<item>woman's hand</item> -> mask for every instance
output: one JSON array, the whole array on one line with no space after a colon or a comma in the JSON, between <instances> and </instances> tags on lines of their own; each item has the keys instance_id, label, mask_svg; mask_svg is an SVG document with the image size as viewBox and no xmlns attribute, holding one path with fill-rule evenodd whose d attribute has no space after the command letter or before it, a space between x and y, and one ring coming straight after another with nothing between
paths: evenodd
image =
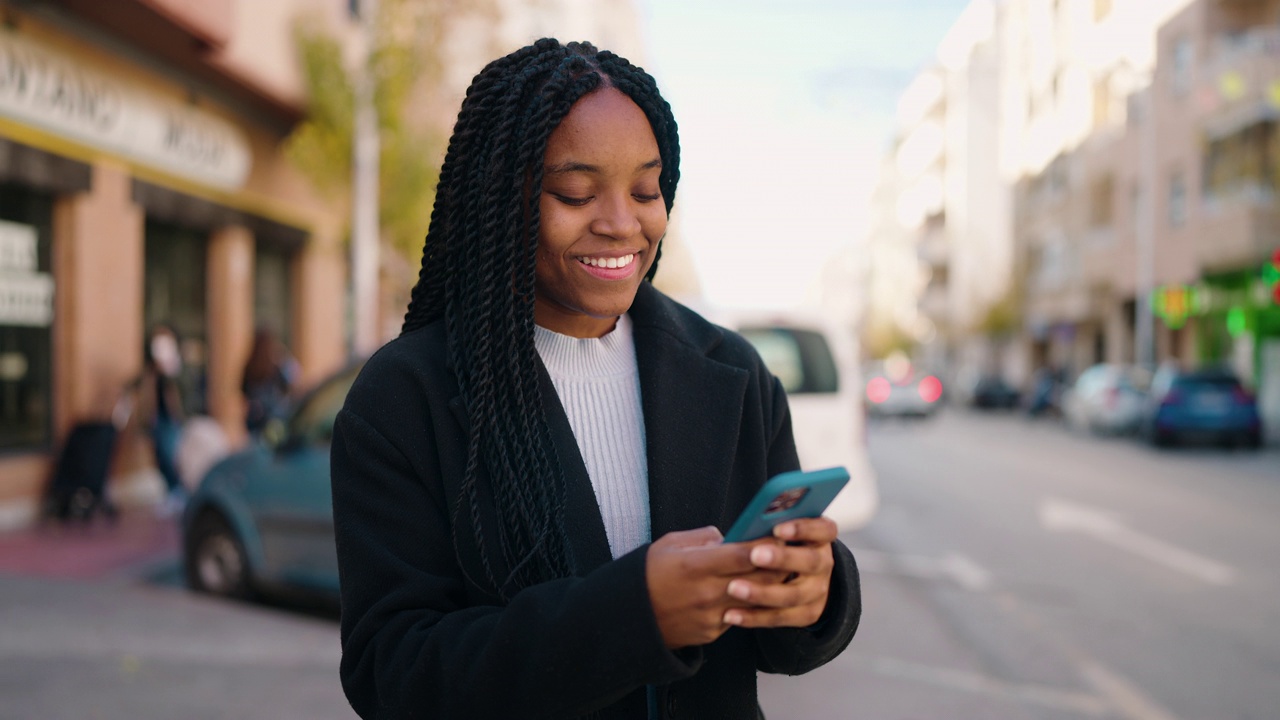
<instances>
[{"instance_id":1,"label":"woman's hand","mask_svg":"<svg viewBox=\"0 0 1280 720\"><path fill-rule=\"evenodd\" d=\"M827 518L792 520L777 526L772 540L748 545L748 558L754 567L783 574L786 578L781 582L760 582L760 578L745 575L731 579L726 589L729 595L747 606L726 608L723 618L725 625L752 628L781 627L805 627L817 622L826 605L834 562L832 544L838 533L837 523Z\"/></svg>"},{"instance_id":2,"label":"woman's hand","mask_svg":"<svg viewBox=\"0 0 1280 720\"><path fill-rule=\"evenodd\" d=\"M751 553L760 543L723 543L721 533L713 526L692 530L668 533L650 545L646 558L646 578L652 606L666 646L672 649L711 643L730 627L726 622L726 613L735 608L745 609L751 604L734 598L727 590L731 582L745 581L753 587L780 585L790 570L762 570L752 563ZM828 577L831 563L828 544ZM764 540L771 545L776 541Z\"/></svg>"}]
</instances>

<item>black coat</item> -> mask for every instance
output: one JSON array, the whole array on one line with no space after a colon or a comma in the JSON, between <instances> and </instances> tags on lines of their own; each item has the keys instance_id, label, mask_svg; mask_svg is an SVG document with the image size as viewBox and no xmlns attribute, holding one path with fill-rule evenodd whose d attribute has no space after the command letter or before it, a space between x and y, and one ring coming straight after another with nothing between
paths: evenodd
<instances>
[{"instance_id":1,"label":"black coat","mask_svg":"<svg viewBox=\"0 0 1280 720\"><path fill-rule=\"evenodd\" d=\"M673 652L664 647L644 581L647 544L613 561L590 480L549 376L540 365L541 388L558 455L566 464L568 541L574 576L523 589L507 605L467 579L485 577L460 486L465 464L469 423L448 360L443 322L402 335L373 355L359 376L336 422L332 447L332 481L341 588L342 681L349 700L363 718L557 719L584 716L644 720L652 702L664 717L696 720L757 718L756 670L799 675L828 662L846 647L856 628L861 608L857 570L850 552L837 541L828 608L813 629L730 630L710 645ZM785 393L744 338L714 326L643 282L631 309L647 442L652 537L713 524L725 531L767 477L798 467ZM477 483L487 528L497 521L484 472ZM496 576L505 576L495 536L485 538Z\"/></svg>"}]
</instances>

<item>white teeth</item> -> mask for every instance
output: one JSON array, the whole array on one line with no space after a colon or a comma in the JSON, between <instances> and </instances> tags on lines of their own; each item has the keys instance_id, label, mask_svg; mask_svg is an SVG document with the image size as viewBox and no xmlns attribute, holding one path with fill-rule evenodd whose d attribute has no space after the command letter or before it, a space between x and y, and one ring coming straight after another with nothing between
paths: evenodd
<instances>
[{"instance_id":1,"label":"white teeth","mask_svg":"<svg viewBox=\"0 0 1280 720\"><path fill-rule=\"evenodd\" d=\"M631 254L618 258L606 258L584 257L578 259L582 263L596 267L616 269L628 266L635 258L635 254Z\"/></svg>"}]
</instances>

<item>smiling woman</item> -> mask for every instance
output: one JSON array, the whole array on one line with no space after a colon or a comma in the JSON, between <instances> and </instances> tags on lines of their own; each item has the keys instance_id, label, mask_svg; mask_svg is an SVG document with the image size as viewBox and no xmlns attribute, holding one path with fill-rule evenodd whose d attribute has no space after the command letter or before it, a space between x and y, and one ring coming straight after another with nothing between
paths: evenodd
<instances>
[{"instance_id":1,"label":"smiling woman","mask_svg":"<svg viewBox=\"0 0 1280 720\"><path fill-rule=\"evenodd\" d=\"M769 477L799 467L785 390L746 340L667 298L651 285L679 178L679 146L674 118L651 77L613 53L547 39L491 63L476 77L461 109L441 173L420 273L401 335L367 361L334 425L331 465L341 595L344 687L356 712L368 718L652 718L758 718L756 671L800 674L828 662L849 644L860 615L857 568L829 518L798 519L779 525L774 537L725 544L721 534Z\"/></svg>"},{"instance_id":2,"label":"smiling woman","mask_svg":"<svg viewBox=\"0 0 1280 720\"><path fill-rule=\"evenodd\" d=\"M549 137L546 150L535 288L535 323L545 328L573 337L601 337L613 329L616 319L630 307L640 283L656 261L656 251L667 227L667 213L658 184L662 165L657 141L643 112L629 97L614 88L606 88L582 98Z\"/></svg>"}]
</instances>

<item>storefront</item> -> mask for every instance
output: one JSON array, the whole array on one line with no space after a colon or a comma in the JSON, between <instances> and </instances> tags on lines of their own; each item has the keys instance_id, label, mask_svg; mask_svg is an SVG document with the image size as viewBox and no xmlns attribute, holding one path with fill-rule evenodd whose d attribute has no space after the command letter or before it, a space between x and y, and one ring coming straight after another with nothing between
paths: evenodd
<instances>
[{"instance_id":1,"label":"storefront","mask_svg":"<svg viewBox=\"0 0 1280 720\"><path fill-rule=\"evenodd\" d=\"M343 308L345 269L338 218L296 173L279 151L290 122L253 103L251 93L182 72L62 11L38 7L28 12L6 11L6 27L0 29L0 529L31 522L62 438L75 422L108 418L123 390L140 371L146 329L163 321L178 330L185 365L181 383L187 411L214 417L234 444L243 438L239 378L255 326L268 325L284 338L302 366L304 383L314 381L345 362ZM127 437L115 459L112 486L119 500L144 499L156 485L144 441Z\"/></svg>"}]
</instances>

